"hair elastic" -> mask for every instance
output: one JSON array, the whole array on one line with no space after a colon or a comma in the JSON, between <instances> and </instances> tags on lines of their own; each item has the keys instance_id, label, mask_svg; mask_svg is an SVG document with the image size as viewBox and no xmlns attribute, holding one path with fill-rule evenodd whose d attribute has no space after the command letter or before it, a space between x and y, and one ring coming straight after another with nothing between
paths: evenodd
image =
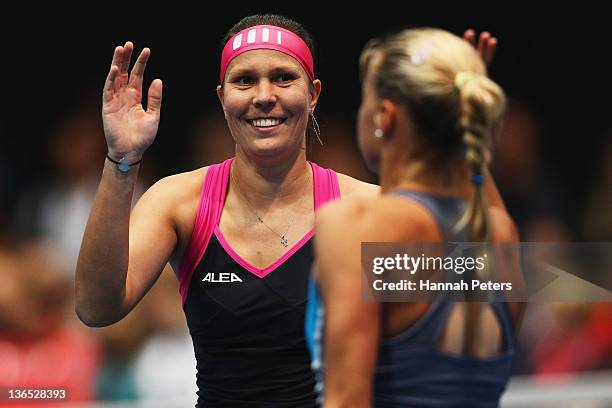
<instances>
[{"instance_id":1,"label":"hair elastic","mask_svg":"<svg viewBox=\"0 0 612 408\"><path fill-rule=\"evenodd\" d=\"M471 180L473 184L478 186L483 184L485 177L483 174L474 174L471 176Z\"/></svg>"}]
</instances>

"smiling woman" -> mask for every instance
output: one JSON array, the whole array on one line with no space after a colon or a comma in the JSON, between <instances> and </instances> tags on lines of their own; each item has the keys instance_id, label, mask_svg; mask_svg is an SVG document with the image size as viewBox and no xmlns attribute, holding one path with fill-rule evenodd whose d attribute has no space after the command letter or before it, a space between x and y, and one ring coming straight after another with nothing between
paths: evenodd
<instances>
[{"instance_id":1,"label":"smiling woman","mask_svg":"<svg viewBox=\"0 0 612 408\"><path fill-rule=\"evenodd\" d=\"M307 127L310 114L314 109L321 91L321 83L319 79L310 80L303 67L292 57L281 52L265 49L256 49L236 56L229 65L226 74L226 81L216 89L227 119L229 128L236 140L238 149L242 149L245 155L265 156L277 162L285 161L292 155L298 154L305 145L304 131Z\"/></svg>"},{"instance_id":2,"label":"smiling woman","mask_svg":"<svg viewBox=\"0 0 612 408\"><path fill-rule=\"evenodd\" d=\"M313 258L312 243L315 209L327 201L349 196L376 194L379 188L306 161L306 132L321 91L321 82L315 78L312 37L299 23L278 15L252 15L242 20L228 31L221 59L220 82L217 93L236 147L234 157L224 162L162 179L145 193L132 212L129 208L141 158L155 138L161 110L162 82L156 78L149 87L147 110L141 108L143 75L151 51L145 47L128 73L133 46L130 41L116 48L103 93L103 121L109 154L81 246L76 278L76 310L82 321L91 326L106 326L126 316L154 284L167 262L171 262L180 282L180 291L197 361L198 406L283 407L315 407L314 384L303 329L308 278Z\"/></svg>"}]
</instances>

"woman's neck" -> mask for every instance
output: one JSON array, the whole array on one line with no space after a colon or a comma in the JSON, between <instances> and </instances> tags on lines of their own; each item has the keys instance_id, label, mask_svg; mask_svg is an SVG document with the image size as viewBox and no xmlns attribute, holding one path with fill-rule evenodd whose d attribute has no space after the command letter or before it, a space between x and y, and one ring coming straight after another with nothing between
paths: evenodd
<instances>
[{"instance_id":1,"label":"woman's neck","mask_svg":"<svg viewBox=\"0 0 612 408\"><path fill-rule=\"evenodd\" d=\"M380 182L383 193L398 189L422 191L444 196L461 197L466 199L470 197L473 191L473 187L469 180L469 170L466 164L458 161L454 163L434 164L427 160L410 157L400 161L390 162L386 160L381 160L380 171Z\"/></svg>"},{"instance_id":2,"label":"woman's neck","mask_svg":"<svg viewBox=\"0 0 612 408\"><path fill-rule=\"evenodd\" d=\"M311 168L306 160L305 151L301 150L288 160L262 163L258 160L249 157L239 150L237 150L235 159L230 170L233 180L246 198L255 206L270 204L270 200L276 200L289 202L299 199L305 194L310 194L312 189L312 181Z\"/></svg>"}]
</instances>

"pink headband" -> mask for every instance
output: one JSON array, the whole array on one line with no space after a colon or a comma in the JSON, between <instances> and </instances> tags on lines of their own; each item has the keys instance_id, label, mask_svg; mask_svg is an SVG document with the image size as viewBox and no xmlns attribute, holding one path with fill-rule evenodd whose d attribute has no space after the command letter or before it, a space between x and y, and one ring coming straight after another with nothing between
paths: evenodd
<instances>
[{"instance_id":1,"label":"pink headband","mask_svg":"<svg viewBox=\"0 0 612 408\"><path fill-rule=\"evenodd\" d=\"M266 25L257 25L243 30L232 37L225 45L222 52L220 76L221 83L223 83L225 72L230 62L237 56L244 52L256 49L269 49L278 51L286 54L298 61L308 74L310 80L314 80L313 57L306 43L296 34L288 30L276 26Z\"/></svg>"}]
</instances>

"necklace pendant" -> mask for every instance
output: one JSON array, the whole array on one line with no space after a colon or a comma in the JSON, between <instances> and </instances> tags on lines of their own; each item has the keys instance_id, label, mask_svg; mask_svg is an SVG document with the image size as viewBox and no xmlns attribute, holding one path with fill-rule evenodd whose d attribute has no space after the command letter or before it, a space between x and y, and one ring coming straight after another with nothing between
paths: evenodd
<instances>
[{"instance_id":1,"label":"necklace pendant","mask_svg":"<svg viewBox=\"0 0 612 408\"><path fill-rule=\"evenodd\" d=\"M286 238L283 236L282 235L280 242L283 246L287 247L288 246L288 242Z\"/></svg>"}]
</instances>

